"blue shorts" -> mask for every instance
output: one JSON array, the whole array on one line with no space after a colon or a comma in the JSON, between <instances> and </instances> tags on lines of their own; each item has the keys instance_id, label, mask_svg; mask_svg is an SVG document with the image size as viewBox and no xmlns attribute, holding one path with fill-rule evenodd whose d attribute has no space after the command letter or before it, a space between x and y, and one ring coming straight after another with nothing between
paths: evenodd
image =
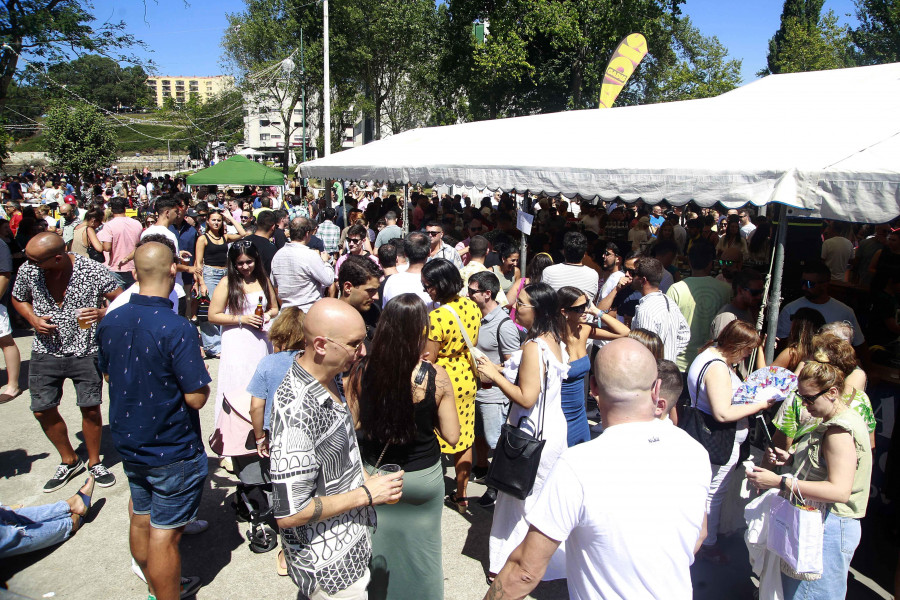
<instances>
[{"instance_id":1,"label":"blue shorts","mask_svg":"<svg viewBox=\"0 0 900 600\"><path fill-rule=\"evenodd\" d=\"M506 423L510 407L509 402L503 403L483 403L476 400L475 423L475 435L486 439L488 445L491 449L495 449L500 436L502 425Z\"/></svg>"},{"instance_id":2,"label":"blue shorts","mask_svg":"<svg viewBox=\"0 0 900 600\"><path fill-rule=\"evenodd\" d=\"M185 525L196 518L208 470L207 455L200 451L194 458L182 460L168 465L151 467L123 461L124 472L128 478L133 504L133 513L139 515L150 515L151 526L158 529L174 529Z\"/></svg>"}]
</instances>

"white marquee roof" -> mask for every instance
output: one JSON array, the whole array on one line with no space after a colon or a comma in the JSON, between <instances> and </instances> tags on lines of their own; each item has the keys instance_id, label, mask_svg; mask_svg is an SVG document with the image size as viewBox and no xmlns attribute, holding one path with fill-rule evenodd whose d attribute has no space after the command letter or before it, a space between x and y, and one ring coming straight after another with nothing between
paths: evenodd
<instances>
[{"instance_id":1,"label":"white marquee roof","mask_svg":"<svg viewBox=\"0 0 900 600\"><path fill-rule=\"evenodd\" d=\"M628 201L640 198L652 204L664 199L678 205L692 200L707 206L719 201L729 206L778 202L812 210L813 214L853 221L882 222L900 215L900 62L881 66L769 76L715 98L600 110L583 110L418 129L302 164L301 171L307 177L455 185L609 199L619 196Z\"/></svg>"}]
</instances>

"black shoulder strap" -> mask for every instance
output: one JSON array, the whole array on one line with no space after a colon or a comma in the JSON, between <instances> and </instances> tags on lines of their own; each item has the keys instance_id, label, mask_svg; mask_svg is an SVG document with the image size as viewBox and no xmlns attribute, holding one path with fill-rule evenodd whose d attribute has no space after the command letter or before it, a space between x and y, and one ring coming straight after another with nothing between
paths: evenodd
<instances>
[{"instance_id":1,"label":"black shoulder strap","mask_svg":"<svg viewBox=\"0 0 900 600\"><path fill-rule=\"evenodd\" d=\"M704 376L709 366L715 362L722 362L727 365L724 360L718 358L714 358L706 363L702 368L697 381L696 388L696 393L699 394L700 387L703 383ZM696 408L697 402L697 398L692 396L692 407Z\"/></svg>"}]
</instances>

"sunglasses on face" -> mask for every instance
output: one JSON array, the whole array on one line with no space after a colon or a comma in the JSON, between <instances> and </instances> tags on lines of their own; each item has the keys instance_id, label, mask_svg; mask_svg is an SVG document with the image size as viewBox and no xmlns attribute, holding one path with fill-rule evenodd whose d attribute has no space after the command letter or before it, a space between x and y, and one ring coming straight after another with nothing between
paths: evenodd
<instances>
[{"instance_id":1,"label":"sunglasses on face","mask_svg":"<svg viewBox=\"0 0 900 600\"><path fill-rule=\"evenodd\" d=\"M481 290L469 287L467 288L468 296L471 297L475 294L479 293L487 290Z\"/></svg>"},{"instance_id":2,"label":"sunglasses on face","mask_svg":"<svg viewBox=\"0 0 900 600\"><path fill-rule=\"evenodd\" d=\"M744 289L754 296L761 296L765 290L761 289L753 288L748 288L746 287L742 289Z\"/></svg>"},{"instance_id":3,"label":"sunglasses on face","mask_svg":"<svg viewBox=\"0 0 900 600\"><path fill-rule=\"evenodd\" d=\"M435 237L442 234L442 232L440 231L426 231L426 234L430 236L431 237Z\"/></svg>"},{"instance_id":4,"label":"sunglasses on face","mask_svg":"<svg viewBox=\"0 0 900 600\"><path fill-rule=\"evenodd\" d=\"M797 395L800 399L802 403L806 404L810 404L814 403L817 399L828 391L827 389L821 391L816 394L809 396L807 396L797 393Z\"/></svg>"},{"instance_id":5,"label":"sunglasses on face","mask_svg":"<svg viewBox=\"0 0 900 600\"><path fill-rule=\"evenodd\" d=\"M588 305L587 301L579 305L575 305L565 308L565 311L570 313L583 314L586 310Z\"/></svg>"},{"instance_id":6,"label":"sunglasses on face","mask_svg":"<svg viewBox=\"0 0 900 600\"><path fill-rule=\"evenodd\" d=\"M362 243L363 240L362 239L354 238L347 238L348 243L351 244L357 244Z\"/></svg>"},{"instance_id":7,"label":"sunglasses on face","mask_svg":"<svg viewBox=\"0 0 900 600\"><path fill-rule=\"evenodd\" d=\"M636 274L636 269L631 268L627 268L623 271L628 275L634 277Z\"/></svg>"},{"instance_id":8,"label":"sunglasses on face","mask_svg":"<svg viewBox=\"0 0 900 600\"><path fill-rule=\"evenodd\" d=\"M807 279L802 281L802 286L808 288L812 288L824 282L812 280Z\"/></svg>"}]
</instances>

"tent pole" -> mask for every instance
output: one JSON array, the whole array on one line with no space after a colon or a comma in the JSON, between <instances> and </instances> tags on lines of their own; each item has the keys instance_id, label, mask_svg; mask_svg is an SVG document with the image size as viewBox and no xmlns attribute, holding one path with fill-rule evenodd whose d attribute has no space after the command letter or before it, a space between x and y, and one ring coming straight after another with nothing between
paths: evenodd
<instances>
[{"instance_id":1,"label":"tent pole","mask_svg":"<svg viewBox=\"0 0 900 600\"><path fill-rule=\"evenodd\" d=\"M524 278L525 269L527 264L527 239L523 230L520 239L520 272ZM524 210L529 196L529 190L524 192L522 203L518 208L520 210Z\"/></svg>"},{"instance_id":2,"label":"tent pole","mask_svg":"<svg viewBox=\"0 0 900 600\"><path fill-rule=\"evenodd\" d=\"M767 365L773 363L777 328L777 323L781 305L782 283L786 239L788 225L787 220L787 206L779 203L778 212L779 223L776 238L772 272L772 279L768 307L768 323L766 333L765 357Z\"/></svg>"},{"instance_id":3,"label":"tent pole","mask_svg":"<svg viewBox=\"0 0 900 600\"><path fill-rule=\"evenodd\" d=\"M404 186L403 205L403 233L404 239L409 233L409 184L405 182Z\"/></svg>"}]
</instances>

